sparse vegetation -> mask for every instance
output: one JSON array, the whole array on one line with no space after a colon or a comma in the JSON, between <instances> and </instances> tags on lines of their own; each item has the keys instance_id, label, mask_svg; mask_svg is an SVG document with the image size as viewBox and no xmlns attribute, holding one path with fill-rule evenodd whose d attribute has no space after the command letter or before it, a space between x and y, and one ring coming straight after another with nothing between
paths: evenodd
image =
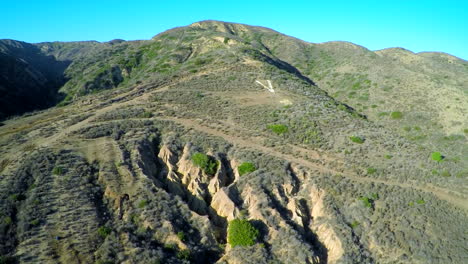
<instances>
[{"instance_id":1,"label":"sparse vegetation","mask_svg":"<svg viewBox=\"0 0 468 264\"><path fill-rule=\"evenodd\" d=\"M10 162L10 160L8 159L4 159L0 161L0 172L1 172L7 167Z\"/></svg>"},{"instance_id":2,"label":"sparse vegetation","mask_svg":"<svg viewBox=\"0 0 468 264\"><path fill-rule=\"evenodd\" d=\"M177 258L183 260L190 260L191 256L191 253L189 249L184 249L177 252Z\"/></svg>"},{"instance_id":3,"label":"sparse vegetation","mask_svg":"<svg viewBox=\"0 0 468 264\"><path fill-rule=\"evenodd\" d=\"M22 201L26 199L26 196L23 194L13 194L9 196L8 199L12 201Z\"/></svg>"},{"instance_id":4,"label":"sparse vegetation","mask_svg":"<svg viewBox=\"0 0 468 264\"><path fill-rule=\"evenodd\" d=\"M446 177L450 177L451 175L449 171L445 170L441 172L441 176Z\"/></svg>"},{"instance_id":5,"label":"sparse vegetation","mask_svg":"<svg viewBox=\"0 0 468 264\"><path fill-rule=\"evenodd\" d=\"M142 115L143 118L149 118L153 117L153 113L151 112L144 112Z\"/></svg>"},{"instance_id":6,"label":"sparse vegetation","mask_svg":"<svg viewBox=\"0 0 468 264\"><path fill-rule=\"evenodd\" d=\"M147 206L148 205L148 201L146 200L141 200L138 204L138 208L143 208Z\"/></svg>"},{"instance_id":7,"label":"sparse vegetation","mask_svg":"<svg viewBox=\"0 0 468 264\"><path fill-rule=\"evenodd\" d=\"M11 222L13 222L11 217L7 216L8 217L4 217L3 222L5 225L9 225L13 223Z\"/></svg>"},{"instance_id":8,"label":"sparse vegetation","mask_svg":"<svg viewBox=\"0 0 468 264\"><path fill-rule=\"evenodd\" d=\"M63 173L63 168L59 166L57 166L53 168L52 173L55 175L62 175Z\"/></svg>"}]
</instances>

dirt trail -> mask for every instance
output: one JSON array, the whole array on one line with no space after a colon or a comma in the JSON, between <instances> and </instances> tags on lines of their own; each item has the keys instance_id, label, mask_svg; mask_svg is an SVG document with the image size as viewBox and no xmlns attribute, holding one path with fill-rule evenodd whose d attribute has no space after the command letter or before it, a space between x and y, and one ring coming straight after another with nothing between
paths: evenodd
<instances>
[{"instance_id":1,"label":"dirt trail","mask_svg":"<svg viewBox=\"0 0 468 264\"><path fill-rule=\"evenodd\" d=\"M190 119L174 118L167 117L165 118L157 118L163 120L172 121L179 124L193 129L198 131L220 137L233 144L258 150L272 156L279 158L307 167L318 170L321 172L330 173L338 175L338 174L351 180L359 182L383 184L390 186L396 186L402 188L409 188L433 194L442 200L444 200L458 207L468 211L468 204L465 198L451 194L451 191L431 185L415 185L407 183L401 183L387 180L364 177L361 177L352 172L345 172L345 173L328 168L322 165L316 164L308 160L284 153L282 153L276 150L236 136L226 134L217 130L210 128ZM305 151L310 152L310 150L302 149ZM295 146L298 150L300 147Z\"/></svg>"},{"instance_id":2,"label":"dirt trail","mask_svg":"<svg viewBox=\"0 0 468 264\"><path fill-rule=\"evenodd\" d=\"M427 184L423 185L418 185L407 183L403 183L373 178L361 177L352 172L348 171L344 173L310 161L287 153L283 153L250 140L243 139L237 136L227 134L206 126L194 120L171 117L158 117L153 120L164 120L171 121L198 131L220 137L233 144L255 149L275 157L283 159L325 173L329 173L342 176L357 182L362 182L384 184L390 186L395 186L403 188L410 188L436 195L439 199L444 200L458 207L468 211L468 204L465 198L460 194L455 196L453 191ZM50 147L55 143L61 139L67 138L71 133L87 126L98 117L105 113L127 105L133 105L146 104L151 96L159 92L165 91L179 82L186 80L183 78L177 82L168 84L150 92L143 93L143 94L126 101L117 102L94 111L94 115L73 125L65 128L61 131L50 137L37 139L34 143L39 147ZM330 156L326 156L316 151L306 149L296 146L288 146L293 150L318 160L335 161L338 165L343 163L339 160ZM122 95L116 96L115 99L121 99L138 91L138 87ZM10 153L10 155L18 156L22 153Z\"/></svg>"}]
</instances>

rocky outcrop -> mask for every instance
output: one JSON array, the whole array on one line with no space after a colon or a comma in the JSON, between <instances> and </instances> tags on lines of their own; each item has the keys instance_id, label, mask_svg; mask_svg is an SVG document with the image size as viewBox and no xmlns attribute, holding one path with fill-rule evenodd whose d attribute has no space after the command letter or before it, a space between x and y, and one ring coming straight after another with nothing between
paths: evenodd
<instances>
[{"instance_id":1,"label":"rocky outcrop","mask_svg":"<svg viewBox=\"0 0 468 264\"><path fill-rule=\"evenodd\" d=\"M162 172L163 175L161 177L165 179L165 183L169 192L187 199L191 209L200 214L205 215L209 214L213 217L219 220L219 217L231 219L239 213L233 201L229 197L225 188L229 180L225 166L218 158L218 168L214 176L207 175L198 167L194 165L191 159L191 145L187 143L184 147L179 158L166 144L162 146L158 154L160 161L165 168Z\"/></svg>"},{"instance_id":2,"label":"rocky outcrop","mask_svg":"<svg viewBox=\"0 0 468 264\"><path fill-rule=\"evenodd\" d=\"M225 218L229 221L233 220L234 219L239 216L239 211L235 204L231 199L229 196L229 192L228 188L224 187L217 191L214 195L211 203L211 207L215 210L218 215Z\"/></svg>"},{"instance_id":3,"label":"rocky outcrop","mask_svg":"<svg viewBox=\"0 0 468 264\"><path fill-rule=\"evenodd\" d=\"M331 216L327 215L326 211L324 207L324 203L323 198L325 194L325 191L316 189L317 188L311 188L310 192L310 196L312 207L310 211L310 215L313 221L311 221L309 226L311 230L313 230L327 249L328 253L328 263L337 263L344 254L343 246L341 241L337 235L332 225L330 224Z\"/></svg>"}]
</instances>

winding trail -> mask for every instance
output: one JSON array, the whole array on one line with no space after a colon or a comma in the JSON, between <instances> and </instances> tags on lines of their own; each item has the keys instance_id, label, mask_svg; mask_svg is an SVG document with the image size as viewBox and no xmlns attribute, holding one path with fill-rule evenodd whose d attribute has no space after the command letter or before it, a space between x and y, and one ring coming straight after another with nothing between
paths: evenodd
<instances>
[{"instance_id":1,"label":"winding trail","mask_svg":"<svg viewBox=\"0 0 468 264\"><path fill-rule=\"evenodd\" d=\"M220 137L229 142L236 145L254 149L275 157L289 161L312 169L316 169L324 173L330 173L343 176L344 177L357 182L383 184L389 186L394 186L402 188L410 188L424 192L431 193L439 198L467 211L468 211L468 202L462 197L453 195L446 189L427 184L425 185L417 185L367 177L361 177L350 171L345 172L345 173L331 169L319 164L314 163L308 160L288 154L280 152L272 148L264 146L255 142L221 132L215 129L203 125L193 120L180 118L168 117L164 118L157 118L160 120L172 121L186 127L191 128L200 132ZM302 149L303 151L311 152L311 150ZM295 146L295 148L300 149L300 147ZM321 156L318 152L317 156Z\"/></svg>"}]
</instances>

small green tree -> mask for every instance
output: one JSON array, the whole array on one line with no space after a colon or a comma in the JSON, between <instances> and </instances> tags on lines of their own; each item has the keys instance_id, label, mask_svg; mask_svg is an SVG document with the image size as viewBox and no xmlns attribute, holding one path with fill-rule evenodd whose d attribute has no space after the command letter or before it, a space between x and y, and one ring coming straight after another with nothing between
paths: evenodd
<instances>
[{"instance_id":1,"label":"small green tree","mask_svg":"<svg viewBox=\"0 0 468 264\"><path fill-rule=\"evenodd\" d=\"M57 166L53 168L52 173L55 175L62 175L63 173L63 168L59 166Z\"/></svg>"},{"instance_id":2,"label":"small green tree","mask_svg":"<svg viewBox=\"0 0 468 264\"><path fill-rule=\"evenodd\" d=\"M288 132L288 127L286 125L280 124L272 124L267 126L267 128L271 130L273 132L279 135L283 134L287 132Z\"/></svg>"},{"instance_id":3,"label":"small green tree","mask_svg":"<svg viewBox=\"0 0 468 264\"><path fill-rule=\"evenodd\" d=\"M360 144L364 143L365 139L361 137L357 136L351 136L350 139L352 142Z\"/></svg>"},{"instance_id":4,"label":"small green tree","mask_svg":"<svg viewBox=\"0 0 468 264\"><path fill-rule=\"evenodd\" d=\"M228 231L228 235L227 239L229 244L233 247L238 246L250 246L254 245L259 235L259 231L247 220L243 219L235 219L229 222Z\"/></svg>"},{"instance_id":5,"label":"small green tree","mask_svg":"<svg viewBox=\"0 0 468 264\"><path fill-rule=\"evenodd\" d=\"M394 119L401 119L403 116L402 112L396 111L391 113L391 118Z\"/></svg>"},{"instance_id":6,"label":"small green tree","mask_svg":"<svg viewBox=\"0 0 468 264\"><path fill-rule=\"evenodd\" d=\"M372 208L373 202L373 200L367 197L363 196L364 197L361 197L358 199L362 201L364 206L370 208Z\"/></svg>"},{"instance_id":7,"label":"small green tree","mask_svg":"<svg viewBox=\"0 0 468 264\"><path fill-rule=\"evenodd\" d=\"M101 236L104 240L111 232L112 231L110 227L102 226L98 228L97 232L99 236Z\"/></svg>"},{"instance_id":8,"label":"small green tree","mask_svg":"<svg viewBox=\"0 0 468 264\"><path fill-rule=\"evenodd\" d=\"M443 158L444 158L440 152L433 152L431 155L432 160L437 161L439 162L443 160Z\"/></svg>"},{"instance_id":9,"label":"small green tree","mask_svg":"<svg viewBox=\"0 0 468 264\"><path fill-rule=\"evenodd\" d=\"M205 154L198 152L194 154L193 154L191 158L194 165L195 165L202 169L205 173L209 175L213 175L217 172L218 162L212 158L209 157Z\"/></svg>"},{"instance_id":10,"label":"small green tree","mask_svg":"<svg viewBox=\"0 0 468 264\"><path fill-rule=\"evenodd\" d=\"M184 249L179 251L178 251L176 255L178 259L185 260L190 260L191 256L191 253L189 249Z\"/></svg>"},{"instance_id":11,"label":"small green tree","mask_svg":"<svg viewBox=\"0 0 468 264\"><path fill-rule=\"evenodd\" d=\"M148 205L148 201L146 200L141 200L138 205L138 208L143 208L147 206Z\"/></svg>"},{"instance_id":12,"label":"small green tree","mask_svg":"<svg viewBox=\"0 0 468 264\"><path fill-rule=\"evenodd\" d=\"M185 241L186 237L185 238L185 233L183 231L179 231L177 234L177 236L179 239L180 240L183 242Z\"/></svg>"},{"instance_id":13,"label":"small green tree","mask_svg":"<svg viewBox=\"0 0 468 264\"><path fill-rule=\"evenodd\" d=\"M243 162L238 168L238 172L240 176L245 175L243 174L254 172L256 169L255 165L253 163L247 162Z\"/></svg>"}]
</instances>

